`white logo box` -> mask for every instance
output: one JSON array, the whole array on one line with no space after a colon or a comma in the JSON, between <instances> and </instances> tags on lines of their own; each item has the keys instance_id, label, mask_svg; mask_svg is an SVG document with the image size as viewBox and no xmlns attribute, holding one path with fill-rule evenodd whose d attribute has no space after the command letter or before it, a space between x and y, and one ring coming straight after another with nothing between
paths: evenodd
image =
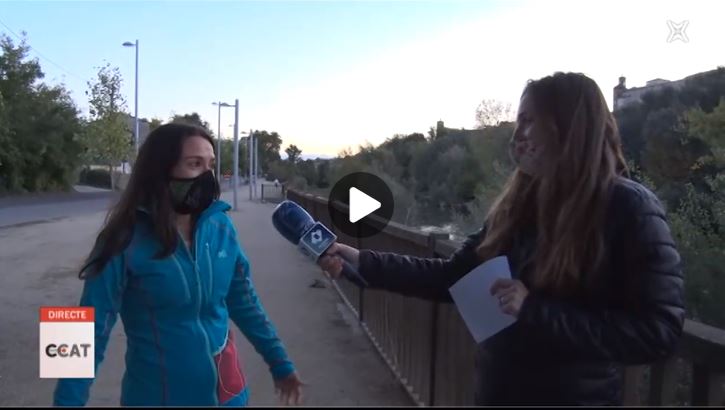
<instances>
[{"instance_id":1,"label":"white logo box","mask_svg":"<svg viewBox=\"0 0 725 410\"><path fill-rule=\"evenodd\" d=\"M39 337L39 368L40 378L95 378L94 308L85 307L41 307L40 312Z\"/></svg>"}]
</instances>

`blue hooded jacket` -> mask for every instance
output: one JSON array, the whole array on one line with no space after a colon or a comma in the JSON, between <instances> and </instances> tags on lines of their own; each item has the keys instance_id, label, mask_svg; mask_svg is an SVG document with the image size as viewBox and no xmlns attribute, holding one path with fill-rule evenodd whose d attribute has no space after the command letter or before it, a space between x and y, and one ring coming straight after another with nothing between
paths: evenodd
<instances>
[{"instance_id":1,"label":"blue hooded jacket","mask_svg":"<svg viewBox=\"0 0 725 410\"><path fill-rule=\"evenodd\" d=\"M179 237L179 245L171 255L162 259L153 259L162 246L154 234L147 214L142 210L129 246L109 261L99 275L85 280L80 305L95 307L95 357L96 375L103 359L110 333L120 313L127 339L126 366L121 389L121 406L206 406L246 404L247 392L246 383L240 368L229 326L229 318L235 323L268 365L274 378L281 379L294 372L294 367L264 310L253 287L249 262L237 240L237 231L226 212L231 208L226 202L216 201L197 219L192 250ZM59 379L54 395L54 405L86 405L93 379Z\"/></svg>"}]
</instances>

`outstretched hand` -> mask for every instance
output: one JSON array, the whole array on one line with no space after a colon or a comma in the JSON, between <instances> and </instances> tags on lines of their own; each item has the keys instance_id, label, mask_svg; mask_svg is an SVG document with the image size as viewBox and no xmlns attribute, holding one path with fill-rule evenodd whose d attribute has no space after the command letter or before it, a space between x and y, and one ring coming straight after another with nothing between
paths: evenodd
<instances>
[{"instance_id":1,"label":"outstretched hand","mask_svg":"<svg viewBox=\"0 0 725 410\"><path fill-rule=\"evenodd\" d=\"M283 379L275 380L275 388L276 392L280 397L280 403L283 405L300 405L302 401L302 387L306 385L301 381L297 372L294 372Z\"/></svg>"}]
</instances>

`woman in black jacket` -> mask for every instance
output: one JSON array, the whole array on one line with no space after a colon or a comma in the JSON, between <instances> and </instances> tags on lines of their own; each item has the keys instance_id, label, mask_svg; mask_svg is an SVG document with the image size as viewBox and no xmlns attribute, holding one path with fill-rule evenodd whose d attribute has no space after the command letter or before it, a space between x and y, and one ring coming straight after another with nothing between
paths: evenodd
<instances>
[{"instance_id":1,"label":"woman in black jacket","mask_svg":"<svg viewBox=\"0 0 725 410\"><path fill-rule=\"evenodd\" d=\"M477 357L476 405L618 405L622 403L621 365L646 364L672 354L684 327L683 278L678 254L661 205L654 194L641 185L626 178L627 170L615 121L596 82L581 74L558 73L527 84L521 98L516 127L511 142L511 155L518 167L489 211L483 229L473 235L448 259L429 259L356 249L338 243L320 262L321 267L336 279L340 274L343 258L353 262L372 287L433 300L450 301L449 287L482 262L502 254L508 257L513 280L500 280L490 289L480 289L481 293L490 292L498 298L503 312L517 317L516 323L479 345Z\"/></svg>"}]
</instances>

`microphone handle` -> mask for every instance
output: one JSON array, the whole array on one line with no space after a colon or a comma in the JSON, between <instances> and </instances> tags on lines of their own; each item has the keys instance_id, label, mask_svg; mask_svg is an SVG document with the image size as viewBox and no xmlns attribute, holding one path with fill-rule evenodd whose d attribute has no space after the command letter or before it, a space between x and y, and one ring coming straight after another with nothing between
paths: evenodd
<instances>
[{"instance_id":1,"label":"microphone handle","mask_svg":"<svg viewBox=\"0 0 725 410\"><path fill-rule=\"evenodd\" d=\"M347 260L343 259L342 274L346 278L360 287L364 288L369 286L368 282L362 277L352 264L350 264Z\"/></svg>"}]
</instances>

